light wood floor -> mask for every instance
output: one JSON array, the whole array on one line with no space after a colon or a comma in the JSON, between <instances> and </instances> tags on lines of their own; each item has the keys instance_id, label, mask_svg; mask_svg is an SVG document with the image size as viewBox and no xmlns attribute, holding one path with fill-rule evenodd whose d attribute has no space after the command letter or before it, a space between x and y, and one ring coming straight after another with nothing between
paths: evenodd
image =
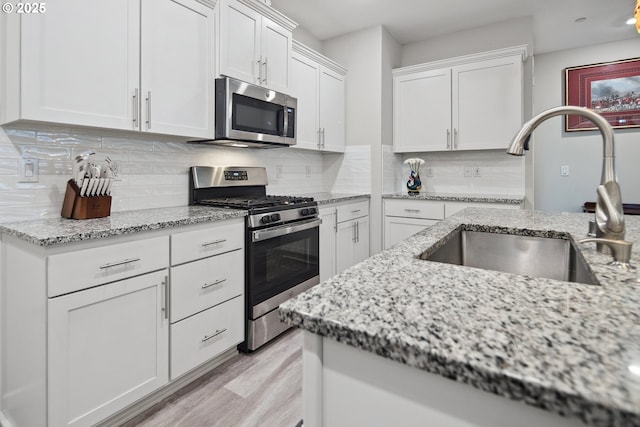
<instances>
[{"instance_id":1,"label":"light wood floor","mask_svg":"<svg viewBox=\"0 0 640 427\"><path fill-rule=\"evenodd\" d=\"M295 427L302 418L302 397L301 393L302 379L302 335L299 329L292 329L253 354L240 354L216 368L208 374L124 425L128 427L201 427Z\"/></svg>"}]
</instances>

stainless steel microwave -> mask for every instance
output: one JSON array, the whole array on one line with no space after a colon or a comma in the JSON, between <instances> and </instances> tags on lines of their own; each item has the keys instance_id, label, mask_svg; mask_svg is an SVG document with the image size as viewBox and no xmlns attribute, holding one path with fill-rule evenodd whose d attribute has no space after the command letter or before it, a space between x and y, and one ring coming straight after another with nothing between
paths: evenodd
<instances>
[{"instance_id":1,"label":"stainless steel microwave","mask_svg":"<svg viewBox=\"0 0 640 427\"><path fill-rule=\"evenodd\" d=\"M266 148L289 146L296 144L296 114L297 102L296 98L259 86L228 77L215 79L215 139L211 141L192 141L198 142L239 147Z\"/></svg>"}]
</instances>

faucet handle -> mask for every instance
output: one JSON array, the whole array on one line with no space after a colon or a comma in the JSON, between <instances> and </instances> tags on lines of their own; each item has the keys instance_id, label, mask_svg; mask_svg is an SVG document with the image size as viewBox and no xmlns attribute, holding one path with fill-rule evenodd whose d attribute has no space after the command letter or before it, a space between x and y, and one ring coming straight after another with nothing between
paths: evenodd
<instances>
[{"instance_id":1,"label":"faucet handle","mask_svg":"<svg viewBox=\"0 0 640 427\"><path fill-rule=\"evenodd\" d=\"M633 243L625 240L617 240L602 238L587 238L585 239L579 240L579 243L589 243L591 242L608 246L611 250L613 257L613 261L608 264L621 268L631 270L636 268L630 264L631 251Z\"/></svg>"}]
</instances>

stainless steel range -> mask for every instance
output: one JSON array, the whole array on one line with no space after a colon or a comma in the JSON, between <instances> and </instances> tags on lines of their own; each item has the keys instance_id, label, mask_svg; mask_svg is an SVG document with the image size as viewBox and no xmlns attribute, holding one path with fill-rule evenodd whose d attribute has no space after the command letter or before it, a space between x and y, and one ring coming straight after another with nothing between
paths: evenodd
<instances>
[{"instance_id":1,"label":"stainless steel range","mask_svg":"<svg viewBox=\"0 0 640 427\"><path fill-rule=\"evenodd\" d=\"M189 204L249 210L246 218L245 261L245 283L246 315L245 340L238 348L242 351L253 351L286 330L288 326L280 321L277 314L279 304L319 283L319 226L321 221L318 217L317 202L308 197L266 195L267 175L264 167L202 167L191 167Z\"/></svg>"}]
</instances>

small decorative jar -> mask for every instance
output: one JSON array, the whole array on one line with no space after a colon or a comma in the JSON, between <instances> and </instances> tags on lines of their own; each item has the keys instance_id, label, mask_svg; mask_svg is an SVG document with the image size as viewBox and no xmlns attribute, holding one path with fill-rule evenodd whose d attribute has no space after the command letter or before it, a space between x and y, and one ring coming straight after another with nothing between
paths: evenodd
<instances>
[{"instance_id":1,"label":"small decorative jar","mask_svg":"<svg viewBox=\"0 0 640 427\"><path fill-rule=\"evenodd\" d=\"M422 183L420 177L420 166L426 162L422 159L418 158L409 158L404 161L404 164L408 164L410 168L409 181L408 179L407 184L408 193L413 194L418 194L422 188Z\"/></svg>"}]
</instances>

